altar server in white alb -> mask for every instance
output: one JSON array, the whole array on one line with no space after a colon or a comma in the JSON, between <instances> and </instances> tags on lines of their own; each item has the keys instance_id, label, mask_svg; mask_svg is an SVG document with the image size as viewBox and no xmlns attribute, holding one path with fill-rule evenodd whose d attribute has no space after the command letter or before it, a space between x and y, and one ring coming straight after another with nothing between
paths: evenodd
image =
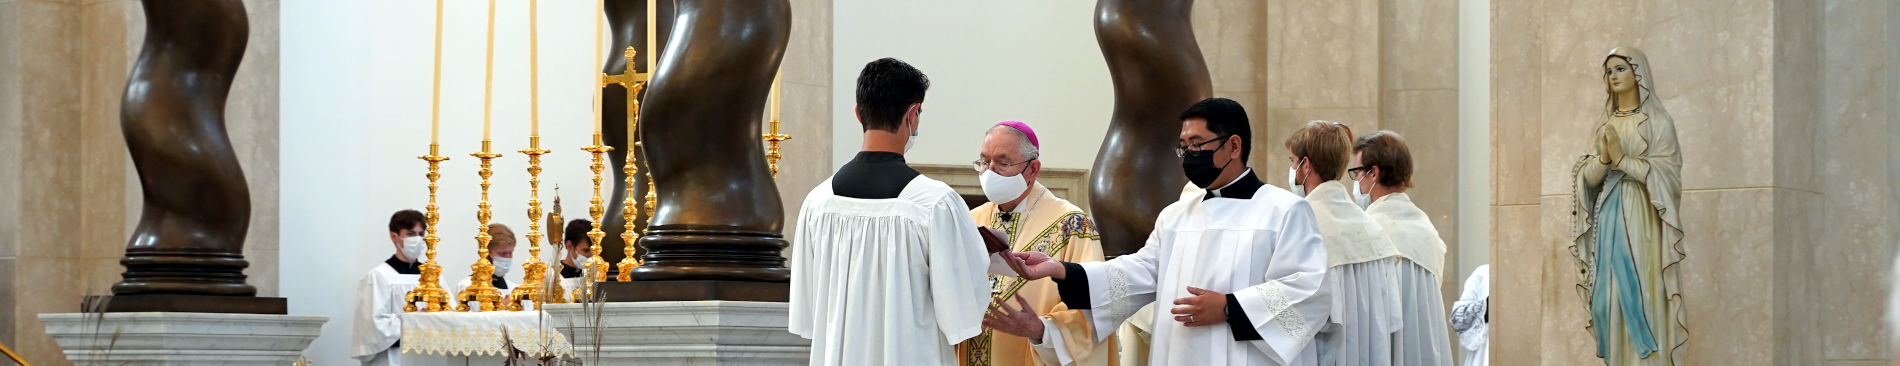
<instances>
[{"instance_id":1,"label":"altar server in white alb","mask_svg":"<svg viewBox=\"0 0 1900 366\"><path fill-rule=\"evenodd\" d=\"M418 286L420 274L418 263L427 248L422 236L426 234L425 216L416 210L402 210L393 214L388 223L389 239L396 253L373 268L362 278L359 286L350 356L364 365L401 365L399 345L402 331L400 316L404 311L406 294Z\"/></svg>"},{"instance_id":2,"label":"altar server in white alb","mask_svg":"<svg viewBox=\"0 0 1900 366\"><path fill-rule=\"evenodd\" d=\"M1290 192L1263 184L1246 165L1252 134L1244 111L1238 103L1221 97L1201 101L1181 114L1182 127L1177 148L1187 178L1208 193L1171 204L1159 214L1154 230L1141 250L1103 262L1069 263L1052 260L1039 253L1017 253L1027 263L1026 278L1054 277L1061 299L1071 309L1084 309L1093 327L1093 340L1066 339L1063 333L1047 333L1039 346L1060 349L1079 342L1102 342L1139 308L1152 301L1156 304L1150 321L1151 337L1148 364L1160 366L1246 365L1317 365L1312 338L1327 317L1331 301L1326 280L1326 251L1308 203Z\"/></svg>"},{"instance_id":3,"label":"altar server in white alb","mask_svg":"<svg viewBox=\"0 0 1900 366\"><path fill-rule=\"evenodd\" d=\"M502 295L507 295L507 290L512 288L505 278L510 268L514 267L513 260L513 253L517 243L515 234L510 228L503 224L497 223L490 223L487 228L487 232L491 237L489 248L491 263L494 267L494 272L489 281L494 288L502 291ZM473 285L472 276L459 281L448 293L452 295L457 294ZM477 308L471 305L471 309Z\"/></svg>"},{"instance_id":4,"label":"altar server in white alb","mask_svg":"<svg viewBox=\"0 0 1900 366\"><path fill-rule=\"evenodd\" d=\"M1453 363L1441 285L1442 268L1447 248L1427 214L1415 205L1406 190L1412 186L1413 159L1402 136L1389 131L1377 131L1355 138L1353 165L1348 171L1353 183L1353 197L1381 227L1400 255L1395 271L1401 308L1401 323L1393 342L1393 363L1397 365L1448 366Z\"/></svg>"},{"instance_id":5,"label":"altar server in white alb","mask_svg":"<svg viewBox=\"0 0 1900 366\"><path fill-rule=\"evenodd\" d=\"M1396 277L1398 252L1381 228L1354 199L1343 180L1351 158L1352 135L1348 127L1337 122L1313 121L1294 131L1286 143L1292 165L1289 174L1289 185L1293 192L1303 195L1314 211L1318 229L1323 234L1328 258L1328 273L1334 296L1330 322L1318 337L1320 364L1393 366L1393 338L1402 325L1402 312Z\"/></svg>"},{"instance_id":6,"label":"altar server in white alb","mask_svg":"<svg viewBox=\"0 0 1900 366\"><path fill-rule=\"evenodd\" d=\"M1489 366L1488 305L1490 284L1488 264L1479 266L1465 281L1462 296L1452 305L1450 321L1452 330L1458 333L1460 345L1466 356L1463 366ZM1890 306L1889 311L1889 326L1897 313Z\"/></svg>"},{"instance_id":7,"label":"altar server in white alb","mask_svg":"<svg viewBox=\"0 0 1900 366\"><path fill-rule=\"evenodd\" d=\"M819 184L803 202L789 264L794 269L791 284L789 331L812 341L809 365L950 365L956 360L953 346L980 333L983 314L991 298L988 277L993 261L961 197L945 183L925 177L906 165L903 154L915 143L928 80L922 72L898 59L886 58L868 63L858 79L856 113L864 131L861 151L829 179ZM1000 273L1014 273L1004 266Z\"/></svg>"}]
</instances>

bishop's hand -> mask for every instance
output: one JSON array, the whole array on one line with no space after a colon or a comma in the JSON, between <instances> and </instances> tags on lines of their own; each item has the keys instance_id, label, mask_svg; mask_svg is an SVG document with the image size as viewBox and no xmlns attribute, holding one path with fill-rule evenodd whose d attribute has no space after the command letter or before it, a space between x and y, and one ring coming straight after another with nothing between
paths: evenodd
<instances>
[{"instance_id":1,"label":"bishop's hand","mask_svg":"<svg viewBox=\"0 0 1900 366\"><path fill-rule=\"evenodd\" d=\"M1031 280L1046 278L1064 279L1066 275L1066 269L1060 261L1053 260L1045 254L1038 252L1017 252L1009 254L1022 266L1019 272L1020 277Z\"/></svg>"},{"instance_id":2,"label":"bishop's hand","mask_svg":"<svg viewBox=\"0 0 1900 366\"><path fill-rule=\"evenodd\" d=\"M982 324L997 331L1029 339L1038 344L1043 341L1044 326L1036 313L1020 295L1014 298L1017 305L1017 309L1010 309L1005 300L997 298L992 302L986 314Z\"/></svg>"}]
</instances>

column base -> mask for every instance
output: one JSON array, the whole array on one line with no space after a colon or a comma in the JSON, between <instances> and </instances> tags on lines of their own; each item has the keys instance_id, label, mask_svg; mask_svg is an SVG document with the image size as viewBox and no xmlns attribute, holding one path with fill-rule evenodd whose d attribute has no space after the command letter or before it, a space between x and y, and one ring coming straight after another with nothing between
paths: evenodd
<instances>
[{"instance_id":1,"label":"column base","mask_svg":"<svg viewBox=\"0 0 1900 366\"><path fill-rule=\"evenodd\" d=\"M580 304L550 304L544 307L575 347L576 357L591 365L805 365L809 361L810 341L788 332L789 303L779 302L707 301L654 301Z\"/></svg>"},{"instance_id":2,"label":"column base","mask_svg":"<svg viewBox=\"0 0 1900 366\"><path fill-rule=\"evenodd\" d=\"M39 319L46 325L48 334L63 348L67 359L73 363L142 366L199 365L287 365L297 361L318 334L327 317L314 316L158 312L134 313L55 313L39 314Z\"/></svg>"}]
</instances>

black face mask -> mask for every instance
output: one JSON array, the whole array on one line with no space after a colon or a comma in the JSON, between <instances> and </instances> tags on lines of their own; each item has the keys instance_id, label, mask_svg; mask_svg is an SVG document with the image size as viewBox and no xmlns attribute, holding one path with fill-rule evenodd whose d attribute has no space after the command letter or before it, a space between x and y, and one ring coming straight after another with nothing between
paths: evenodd
<instances>
[{"instance_id":1,"label":"black face mask","mask_svg":"<svg viewBox=\"0 0 1900 366\"><path fill-rule=\"evenodd\" d=\"M1224 171L1225 165L1216 167L1213 162L1214 156L1222 148L1218 147L1214 150L1200 151L1195 154L1184 154L1181 167L1191 183L1203 189L1207 189ZM1231 159L1227 165L1231 165ZM1224 141L1221 146L1225 146Z\"/></svg>"}]
</instances>

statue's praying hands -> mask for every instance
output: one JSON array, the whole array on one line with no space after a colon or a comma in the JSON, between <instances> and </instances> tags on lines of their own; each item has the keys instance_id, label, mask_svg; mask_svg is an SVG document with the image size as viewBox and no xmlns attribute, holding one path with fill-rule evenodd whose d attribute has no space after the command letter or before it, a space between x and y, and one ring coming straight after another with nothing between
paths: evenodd
<instances>
[{"instance_id":1,"label":"statue's praying hands","mask_svg":"<svg viewBox=\"0 0 1900 366\"><path fill-rule=\"evenodd\" d=\"M1599 126L1598 134L1601 138L1597 141L1598 159L1599 163L1609 165L1613 165L1619 163L1624 154L1616 128L1607 123Z\"/></svg>"}]
</instances>

